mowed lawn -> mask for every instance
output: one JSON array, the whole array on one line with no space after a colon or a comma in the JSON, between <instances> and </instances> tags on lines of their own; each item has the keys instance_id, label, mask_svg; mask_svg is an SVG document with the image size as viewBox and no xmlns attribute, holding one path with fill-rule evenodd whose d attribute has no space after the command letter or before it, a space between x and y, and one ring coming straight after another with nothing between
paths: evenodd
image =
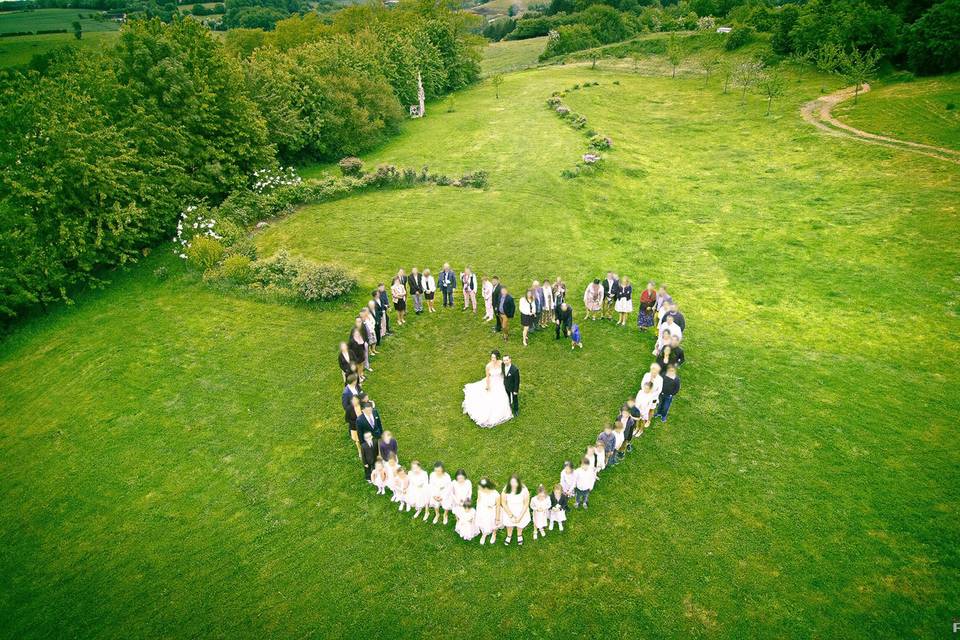
<instances>
[{"instance_id":1,"label":"mowed lawn","mask_svg":"<svg viewBox=\"0 0 960 640\"><path fill-rule=\"evenodd\" d=\"M833 114L850 125L871 132L956 150L960 150L960 73L949 75L890 84L876 83L870 92L860 97L857 104L849 101L838 106Z\"/></svg>"},{"instance_id":2,"label":"mowed lawn","mask_svg":"<svg viewBox=\"0 0 960 640\"><path fill-rule=\"evenodd\" d=\"M94 31L114 31L119 30L119 24L111 20L97 20L90 16L99 12L95 10L85 9L64 9L51 8L26 11L0 12L0 33L29 31L35 33L41 30L66 29L72 32L73 22L80 21L83 32Z\"/></svg>"},{"instance_id":3,"label":"mowed lawn","mask_svg":"<svg viewBox=\"0 0 960 640\"><path fill-rule=\"evenodd\" d=\"M28 64L34 56L47 53L59 47L68 46L75 46L84 49L96 50L112 46L116 41L119 35L119 31L97 31L83 34L82 39L78 41L72 33L45 34L4 38L0 39L0 67L20 66Z\"/></svg>"},{"instance_id":4,"label":"mowed lawn","mask_svg":"<svg viewBox=\"0 0 960 640\"><path fill-rule=\"evenodd\" d=\"M366 160L458 174L481 167L491 173L487 191L437 187L377 192L303 209L258 234L262 255L281 248L353 269L362 284L354 300L322 309L269 303L208 288L165 249L69 306L24 325L0 346L0 581L0 637L411 637L441 634L475 638L582 637L855 638L946 637L958 598L958 380L958 168L950 163L819 134L799 118L799 105L818 94L822 78L794 84L767 119L761 99L726 95L694 78L671 79L567 65L509 74L497 100L489 83L459 93L452 113L436 106ZM573 512L566 532L517 548L484 548L402 514L365 484L342 420L335 350L366 292L401 266L439 267L444 260L501 277L517 291L534 278L563 276L576 302L589 279L611 268L636 280L666 282L687 316L685 383L667 424L646 434L623 466L603 473L587 513ZM509 347L524 375L522 416L493 430L480 430L460 413L461 385L480 377L488 350L500 343L476 319L458 310L412 320L384 345L367 386L400 443L401 460L441 461L502 482L515 471L530 485L556 482L563 460L577 457L648 368L652 338L607 324L585 324L583 352L541 333L526 350L513 340ZM601 175L566 181L559 174L584 152L585 138L562 123L543 103L550 93L589 80L601 85L569 93L565 101L615 142ZM161 264L173 273L161 282L152 273Z\"/></svg>"},{"instance_id":5,"label":"mowed lawn","mask_svg":"<svg viewBox=\"0 0 960 640\"><path fill-rule=\"evenodd\" d=\"M540 55L546 46L547 36L515 41L506 41L491 43L485 49L485 53L482 63L482 75L486 76L520 70L536 65Z\"/></svg>"}]
</instances>

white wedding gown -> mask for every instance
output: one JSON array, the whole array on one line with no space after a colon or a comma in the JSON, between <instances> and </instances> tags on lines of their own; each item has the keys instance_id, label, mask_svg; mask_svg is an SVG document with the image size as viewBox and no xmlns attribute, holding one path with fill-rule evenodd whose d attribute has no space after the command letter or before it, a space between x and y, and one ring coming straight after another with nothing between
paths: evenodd
<instances>
[{"instance_id":1,"label":"white wedding gown","mask_svg":"<svg viewBox=\"0 0 960 640\"><path fill-rule=\"evenodd\" d=\"M490 428L507 421L513 417L510 402L505 389L501 365L488 365L490 376L490 388L488 392L486 378L474 383L468 384L464 387L463 411L479 426L485 428Z\"/></svg>"}]
</instances>

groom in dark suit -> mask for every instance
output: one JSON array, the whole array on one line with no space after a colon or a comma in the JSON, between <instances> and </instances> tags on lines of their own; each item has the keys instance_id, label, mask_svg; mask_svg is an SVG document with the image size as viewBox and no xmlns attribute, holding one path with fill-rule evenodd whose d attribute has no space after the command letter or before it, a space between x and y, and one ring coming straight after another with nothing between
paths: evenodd
<instances>
[{"instance_id":1,"label":"groom in dark suit","mask_svg":"<svg viewBox=\"0 0 960 640\"><path fill-rule=\"evenodd\" d=\"M504 385L510 402L513 416L517 416L519 411L520 374L517 367L512 364L512 360L510 356L505 356L502 364L504 379Z\"/></svg>"}]
</instances>

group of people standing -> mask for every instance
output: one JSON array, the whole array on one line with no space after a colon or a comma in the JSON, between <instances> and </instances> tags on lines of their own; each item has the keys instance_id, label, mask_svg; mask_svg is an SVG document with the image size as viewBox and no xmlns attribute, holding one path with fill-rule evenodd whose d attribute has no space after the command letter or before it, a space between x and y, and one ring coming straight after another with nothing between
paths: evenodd
<instances>
[{"instance_id":1,"label":"group of people standing","mask_svg":"<svg viewBox=\"0 0 960 640\"><path fill-rule=\"evenodd\" d=\"M345 384L341 399L348 430L363 464L364 476L383 496L389 490L400 511L413 513L414 518L446 524L451 514L456 518L455 530L465 541L480 537L480 544L495 544L500 530L505 529L505 545L510 545L516 532L517 545L523 545L523 531L532 523L534 541L556 528L561 532L569 509L589 509L589 499L601 472L622 462L633 449L633 440L643 434L657 418L666 423L670 407L681 386L679 372L686 359L681 345L686 327L685 318L664 286L650 282L640 294L637 324L642 331L653 329L657 337L652 353L655 359L643 376L639 391L624 403L617 414L592 441L577 464L566 460L557 483L550 485L539 484L533 495L516 474L500 489L487 476L480 479L476 487L463 469L458 469L452 478L439 461L430 470L414 459L407 468L400 464L398 442L385 428L375 404L361 388L380 343L393 333L389 311L391 301L398 325L405 325L408 297L416 314L436 312L434 300L439 289L443 307L455 307L454 291L461 290L464 311L478 312L478 290L485 309L484 322L496 321L493 329L509 340L510 322L518 311L513 297L497 276L479 279L468 267L457 276L446 263L437 276L413 267L409 275L400 268L388 290L382 282L356 317L348 341L340 344L339 363ZM574 348L582 343L572 309L566 300L566 286L559 277L553 283L533 281L519 304L525 346L531 332L554 325L556 338L569 337ZM629 314L633 312L633 289L629 279L609 272L605 279L594 279L584 293L585 319L615 319L618 326L626 326Z\"/></svg>"}]
</instances>

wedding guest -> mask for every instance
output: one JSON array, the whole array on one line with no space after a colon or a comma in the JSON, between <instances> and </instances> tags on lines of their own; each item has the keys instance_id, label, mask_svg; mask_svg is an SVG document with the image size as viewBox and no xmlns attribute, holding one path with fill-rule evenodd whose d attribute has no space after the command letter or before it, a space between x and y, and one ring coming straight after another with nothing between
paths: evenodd
<instances>
[{"instance_id":1,"label":"wedding guest","mask_svg":"<svg viewBox=\"0 0 960 640\"><path fill-rule=\"evenodd\" d=\"M657 404L658 403L659 393L654 391L652 382L647 381L643 383L640 393L636 397L636 404L640 412L638 435L643 435L645 429L648 428Z\"/></svg>"},{"instance_id":2,"label":"wedding guest","mask_svg":"<svg viewBox=\"0 0 960 640\"><path fill-rule=\"evenodd\" d=\"M530 328L533 326L535 319L535 303L532 291L528 289L524 297L520 299L519 306L520 317L522 329L522 341L524 346L528 346L528 337Z\"/></svg>"},{"instance_id":3,"label":"wedding guest","mask_svg":"<svg viewBox=\"0 0 960 640\"><path fill-rule=\"evenodd\" d=\"M562 282L561 278L557 276L553 285L553 300L555 309L561 305L564 302L567 291L565 283Z\"/></svg>"},{"instance_id":4,"label":"wedding guest","mask_svg":"<svg viewBox=\"0 0 960 640\"><path fill-rule=\"evenodd\" d=\"M578 347L582 349L583 347L581 333L579 325L577 323L573 323L570 335L571 341L571 349L574 349Z\"/></svg>"},{"instance_id":5,"label":"wedding guest","mask_svg":"<svg viewBox=\"0 0 960 640\"><path fill-rule=\"evenodd\" d=\"M654 282L650 281L640 295L639 302L638 320L637 323L640 330L645 331L654 325L654 310L657 295Z\"/></svg>"},{"instance_id":6,"label":"wedding guest","mask_svg":"<svg viewBox=\"0 0 960 640\"><path fill-rule=\"evenodd\" d=\"M641 382L641 386L649 381L657 397L658 397L662 390L663 383L663 379L661 374L662 370L660 365L655 362L650 365L649 372L645 373Z\"/></svg>"},{"instance_id":7,"label":"wedding guest","mask_svg":"<svg viewBox=\"0 0 960 640\"><path fill-rule=\"evenodd\" d=\"M379 442L379 454L384 460L388 460L393 457L398 459L398 445L397 441L393 436L392 432L385 429ZM380 417L378 413L376 417Z\"/></svg>"},{"instance_id":8,"label":"wedding guest","mask_svg":"<svg viewBox=\"0 0 960 640\"><path fill-rule=\"evenodd\" d=\"M523 529L529 524L531 519L529 510L530 498L528 489L523 485L518 476L513 474L501 493L501 513L502 525L506 530L505 546L509 546L515 528L517 532L517 542L520 547L523 543Z\"/></svg>"},{"instance_id":9,"label":"wedding guest","mask_svg":"<svg viewBox=\"0 0 960 640\"><path fill-rule=\"evenodd\" d=\"M477 310L477 299L476 295L478 286L476 276L468 266L461 275L461 282L464 300L464 305L463 310L467 310L471 308L475 314Z\"/></svg>"},{"instance_id":10,"label":"wedding guest","mask_svg":"<svg viewBox=\"0 0 960 640\"><path fill-rule=\"evenodd\" d=\"M351 398L360 396L361 391L358 374L352 373L346 376L344 388L341 395L341 402L345 415L345 421L349 422L348 410L351 405Z\"/></svg>"},{"instance_id":11,"label":"wedding guest","mask_svg":"<svg viewBox=\"0 0 960 640\"><path fill-rule=\"evenodd\" d=\"M574 467L571 461L565 461L560 476L560 485L562 488L564 495L571 498L575 496L575 488L576 480Z\"/></svg>"},{"instance_id":12,"label":"wedding guest","mask_svg":"<svg viewBox=\"0 0 960 640\"><path fill-rule=\"evenodd\" d=\"M612 455L614 461L610 464L617 464L622 460L625 455L625 449L626 435L625 431L626 427L623 421L622 422L619 418L614 424L613 432L615 449Z\"/></svg>"},{"instance_id":13,"label":"wedding guest","mask_svg":"<svg viewBox=\"0 0 960 640\"><path fill-rule=\"evenodd\" d=\"M500 280L497 276L493 276L490 283L493 285L493 289L491 297L491 301L494 309L494 318L495 322L493 332L501 332L500 318L499 315L500 304L502 297L502 286Z\"/></svg>"},{"instance_id":14,"label":"wedding guest","mask_svg":"<svg viewBox=\"0 0 960 640\"><path fill-rule=\"evenodd\" d=\"M350 399L350 406L345 410L345 415L348 425L349 434L357 449L358 455L361 454L361 438L357 429L357 420L362 413L362 406L360 396L352 396Z\"/></svg>"},{"instance_id":15,"label":"wedding guest","mask_svg":"<svg viewBox=\"0 0 960 640\"><path fill-rule=\"evenodd\" d=\"M356 366L358 371L366 370L372 372L367 361L367 346L360 329L355 326L352 330L350 339L348 343L348 349L351 360ZM361 374L360 381L363 381L364 378Z\"/></svg>"},{"instance_id":16,"label":"wedding guest","mask_svg":"<svg viewBox=\"0 0 960 640\"><path fill-rule=\"evenodd\" d=\"M620 419L624 426L624 431L625 441L624 448L625 452L632 452L632 440L635 434L635 430L640 411L636 405L636 397L632 395L622 409Z\"/></svg>"},{"instance_id":17,"label":"wedding guest","mask_svg":"<svg viewBox=\"0 0 960 640\"><path fill-rule=\"evenodd\" d=\"M429 508L434 509L435 515L433 521L433 525L439 522L442 509L443 515L443 525L448 524L448 518L449 512L453 505L449 493L452 483L450 476L445 470L441 461L434 464L434 470L430 473L428 485L429 487Z\"/></svg>"},{"instance_id":18,"label":"wedding guest","mask_svg":"<svg viewBox=\"0 0 960 640\"><path fill-rule=\"evenodd\" d=\"M396 277L400 282L406 288L408 281L404 268L399 268Z\"/></svg>"},{"instance_id":19,"label":"wedding guest","mask_svg":"<svg viewBox=\"0 0 960 640\"><path fill-rule=\"evenodd\" d=\"M382 336L380 330L381 322L380 313L376 300L370 299L367 304L367 308L368 318L367 322L368 336L370 336L371 342L379 348Z\"/></svg>"},{"instance_id":20,"label":"wedding guest","mask_svg":"<svg viewBox=\"0 0 960 640\"><path fill-rule=\"evenodd\" d=\"M423 279L423 290L428 309L430 313L435 313L434 301L437 288L435 278L433 277L429 268L424 270Z\"/></svg>"},{"instance_id":21,"label":"wedding guest","mask_svg":"<svg viewBox=\"0 0 960 640\"><path fill-rule=\"evenodd\" d=\"M540 484L537 488L537 493L530 501L530 505L534 530L533 537L535 541L540 536L545 536L549 518L549 511L551 507L550 499L543 484Z\"/></svg>"},{"instance_id":22,"label":"wedding guest","mask_svg":"<svg viewBox=\"0 0 960 640\"><path fill-rule=\"evenodd\" d=\"M391 292L394 308L397 313L397 324L401 326L405 324L406 303L407 289L398 277L394 277L391 288Z\"/></svg>"},{"instance_id":23,"label":"wedding guest","mask_svg":"<svg viewBox=\"0 0 960 640\"><path fill-rule=\"evenodd\" d=\"M394 482L394 496L399 504L398 511L411 511L411 505L408 499L409 483L409 478L404 468L400 465L397 470Z\"/></svg>"},{"instance_id":24,"label":"wedding guest","mask_svg":"<svg viewBox=\"0 0 960 640\"><path fill-rule=\"evenodd\" d=\"M449 263L444 263L438 279L438 285L442 295L443 307L454 307L454 302L455 274L451 269Z\"/></svg>"},{"instance_id":25,"label":"wedding guest","mask_svg":"<svg viewBox=\"0 0 960 640\"><path fill-rule=\"evenodd\" d=\"M679 356L670 344L664 345L656 359L656 363L661 366L661 371L664 372L668 369L668 367L677 365L679 358Z\"/></svg>"},{"instance_id":26,"label":"wedding guest","mask_svg":"<svg viewBox=\"0 0 960 640\"><path fill-rule=\"evenodd\" d=\"M583 298L586 310L585 319L589 318L592 320L596 320L602 309L604 299L604 290L600 283L600 279L594 279L591 283L587 285Z\"/></svg>"},{"instance_id":27,"label":"wedding guest","mask_svg":"<svg viewBox=\"0 0 960 640\"><path fill-rule=\"evenodd\" d=\"M683 330L675 321L675 316L673 316L668 313L662 320L657 331L662 335L664 331L669 331L671 338L676 337L679 341L683 341Z\"/></svg>"},{"instance_id":28,"label":"wedding guest","mask_svg":"<svg viewBox=\"0 0 960 640\"><path fill-rule=\"evenodd\" d=\"M585 510L588 508L589 495L595 485L597 477L595 468L593 467L589 458L585 457L581 460L581 466L574 472L575 486L575 501L574 508L578 508L582 506Z\"/></svg>"},{"instance_id":29,"label":"wedding guest","mask_svg":"<svg viewBox=\"0 0 960 640\"><path fill-rule=\"evenodd\" d=\"M669 307L673 300L671 295L667 292L667 288L665 286L661 285L658 290L655 305L655 320L659 323L665 313L669 311Z\"/></svg>"},{"instance_id":30,"label":"wedding guest","mask_svg":"<svg viewBox=\"0 0 960 640\"><path fill-rule=\"evenodd\" d=\"M381 308L383 313L385 327L382 331L382 335L392 335L390 319L388 311L390 303L390 296L386 289L385 284L381 282L378 285L377 291Z\"/></svg>"},{"instance_id":31,"label":"wedding guest","mask_svg":"<svg viewBox=\"0 0 960 640\"><path fill-rule=\"evenodd\" d=\"M367 371L372 371L370 364L370 336L367 326L364 322L363 316L364 316L362 309L361 312L354 321L354 325L355 329L359 330L364 346L363 368Z\"/></svg>"},{"instance_id":32,"label":"wedding guest","mask_svg":"<svg viewBox=\"0 0 960 640\"><path fill-rule=\"evenodd\" d=\"M609 270L605 279L601 283L604 293L604 297L601 317L605 319L611 319L620 285L615 273Z\"/></svg>"},{"instance_id":33,"label":"wedding guest","mask_svg":"<svg viewBox=\"0 0 960 640\"><path fill-rule=\"evenodd\" d=\"M620 326L626 326L629 313L633 312L632 291L632 286L628 277L625 276L621 281L621 285L617 293L615 305L615 309L619 314L619 320L617 324Z\"/></svg>"},{"instance_id":34,"label":"wedding guest","mask_svg":"<svg viewBox=\"0 0 960 640\"><path fill-rule=\"evenodd\" d=\"M383 462L381 458L377 458L374 464L374 468L371 474L370 481L377 489L376 494L381 496L385 494L386 483L387 477Z\"/></svg>"},{"instance_id":35,"label":"wedding guest","mask_svg":"<svg viewBox=\"0 0 960 640\"><path fill-rule=\"evenodd\" d=\"M681 332L685 330L685 316L679 311L676 303L671 301L669 309L665 317L671 317L676 325L680 328Z\"/></svg>"},{"instance_id":36,"label":"wedding guest","mask_svg":"<svg viewBox=\"0 0 960 640\"><path fill-rule=\"evenodd\" d=\"M468 541L474 539L480 532L476 524L476 518L477 512L472 506L471 500L468 497L455 514L456 519L455 532L463 539Z\"/></svg>"},{"instance_id":37,"label":"wedding guest","mask_svg":"<svg viewBox=\"0 0 960 640\"><path fill-rule=\"evenodd\" d=\"M409 293L413 300L415 314L420 315L423 311L424 277L419 271L417 267L412 267L408 281L409 289Z\"/></svg>"},{"instance_id":38,"label":"wedding guest","mask_svg":"<svg viewBox=\"0 0 960 640\"><path fill-rule=\"evenodd\" d=\"M409 485L407 491L407 501L415 511L412 519L417 519L422 512L424 514L423 521L427 521L429 513L428 505L430 500L429 491L429 478L427 473L422 468L418 460L412 460L410 466L410 471L408 474Z\"/></svg>"},{"instance_id":39,"label":"wedding guest","mask_svg":"<svg viewBox=\"0 0 960 640\"><path fill-rule=\"evenodd\" d=\"M598 475L606 468L606 455L604 443L598 440L587 448L586 454L592 461L594 468Z\"/></svg>"},{"instance_id":40,"label":"wedding guest","mask_svg":"<svg viewBox=\"0 0 960 640\"><path fill-rule=\"evenodd\" d=\"M453 505L452 509L456 517L461 509L470 502L472 495L472 483L468 478L466 472L462 469L457 469L454 482L451 484L450 493Z\"/></svg>"},{"instance_id":41,"label":"wedding guest","mask_svg":"<svg viewBox=\"0 0 960 640\"><path fill-rule=\"evenodd\" d=\"M352 357L346 342L340 342L339 346L338 363L345 383L348 376L356 373L356 366L352 359Z\"/></svg>"},{"instance_id":42,"label":"wedding guest","mask_svg":"<svg viewBox=\"0 0 960 640\"><path fill-rule=\"evenodd\" d=\"M671 351L676 355L676 361L675 363L678 368L682 366L685 361L685 357L683 348L679 344L679 339L675 337L671 337L670 344Z\"/></svg>"},{"instance_id":43,"label":"wedding guest","mask_svg":"<svg viewBox=\"0 0 960 640\"><path fill-rule=\"evenodd\" d=\"M666 375L663 378L663 385L655 413L655 415L660 417L662 423L666 423L668 413L674 397L679 393L681 386L681 381L678 373L677 366L668 366Z\"/></svg>"},{"instance_id":44,"label":"wedding guest","mask_svg":"<svg viewBox=\"0 0 960 640\"><path fill-rule=\"evenodd\" d=\"M555 325L555 339L570 337L573 321L573 309L565 302L560 305L556 312Z\"/></svg>"},{"instance_id":45,"label":"wedding guest","mask_svg":"<svg viewBox=\"0 0 960 640\"><path fill-rule=\"evenodd\" d=\"M484 315L483 322L488 322L494 319L493 292L494 285L489 278L483 276L481 288L481 295L484 302L484 307L485 311Z\"/></svg>"},{"instance_id":46,"label":"wedding guest","mask_svg":"<svg viewBox=\"0 0 960 640\"><path fill-rule=\"evenodd\" d=\"M568 496L564 492L561 484L555 484L550 497L550 501L551 505L549 517L550 519L549 530L553 530L555 524L559 527L559 531L563 532L563 524L566 520L566 512L568 508Z\"/></svg>"},{"instance_id":47,"label":"wedding guest","mask_svg":"<svg viewBox=\"0 0 960 640\"><path fill-rule=\"evenodd\" d=\"M387 458L387 459L384 465L386 476L386 485L391 491L391 502L398 502L397 489L397 476L400 466L395 456Z\"/></svg>"},{"instance_id":48,"label":"wedding guest","mask_svg":"<svg viewBox=\"0 0 960 640\"><path fill-rule=\"evenodd\" d=\"M378 343L382 342L387 333L387 309L382 305L379 290L374 289L371 293L371 300L374 304L374 313L377 323L376 328L376 332Z\"/></svg>"},{"instance_id":49,"label":"wedding guest","mask_svg":"<svg viewBox=\"0 0 960 640\"><path fill-rule=\"evenodd\" d=\"M539 281L535 280L532 283L532 288L534 299L534 306L535 308L533 330L539 330L543 325L543 317L545 309L545 298L541 287Z\"/></svg>"},{"instance_id":50,"label":"wedding guest","mask_svg":"<svg viewBox=\"0 0 960 640\"><path fill-rule=\"evenodd\" d=\"M377 350L376 323L369 308L363 308L360 313L360 318L364 326L364 335L366 339L368 347L368 358L377 355Z\"/></svg>"},{"instance_id":51,"label":"wedding guest","mask_svg":"<svg viewBox=\"0 0 960 640\"><path fill-rule=\"evenodd\" d=\"M610 423L606 423L602 431L598 434L597 443L603 446L604 466L605 467L616 463L615 453L617 449L613 427Z\"/></svg>"},{"instance_id":52,"label":"wedding guest","mask_svg":"<svg viewBox=\"0 0 960 640\"><path fill-rule=\"evenodd\" d=\"M362 411L361 415L357 417L356 426L358 432L363 439L368 432L376 440L380 439L384 432L381 418L379 413L374 406L372 402L362 402Z\"/></svg>"},{"instance_id":53,"label":"wedding guest","mask_svg":"<svg viewBox=\"0 0 960 640\"><path fill-rule=\"evenodd\" d=\"M377 459L377 447L372 434L368 432L364 434L364 439L361 445L361 460L363 464L365 479L369 481L375 464Z\"/></svg>"},{"instance_id":54,"label":"wedding guest","mask_svg":"<svg viewBox=\"0 0 960 640\"><path fill-rule=\"evenodd\" d=\"M664 330L659 335L652 352L653 355L658 355L665 345L671 344L673 338L669 329L664 328ZM661 323L658 328L665 326Z\"/></svg>"},{"instance_id":55,"label":"wedding guest","mask_svg":"<svg viewBox=\"0 0 960 640\"><path fill-rule=\"evenodd\" d=\"M509 293L506 287L502 287L498 309L498 316L500 320L499 326L505 342L509 340L509 321L515 316L516 308L513 298Z\"/></svg>"},{"instance_id":56,"label":"wedding guest","mask_svg":"<svg viewBox=\"0 0 960 640\"><path fill-rule=\"evenodd\" d=\"M496 544L496 533L500 526L500 494L496 491L488 478L484 477L479 482L476 505L476 523L481 535L480 545L486 544L486 538L490 535L490 544Z\"/></svg>"},{"instance_id":57,"label":"wedding guest","mask_svg":"<svg viewBox=\"0 0 960 640\"><path fill-rule=\"evenodd\" d=\"M544 279L541 289L541 294L544 300L543 309L544 318L543 319L544 324L553 322L554 320L555 309L557 306L554 301L552 286L547 279Z\"/></svg>"}]
</instances>

